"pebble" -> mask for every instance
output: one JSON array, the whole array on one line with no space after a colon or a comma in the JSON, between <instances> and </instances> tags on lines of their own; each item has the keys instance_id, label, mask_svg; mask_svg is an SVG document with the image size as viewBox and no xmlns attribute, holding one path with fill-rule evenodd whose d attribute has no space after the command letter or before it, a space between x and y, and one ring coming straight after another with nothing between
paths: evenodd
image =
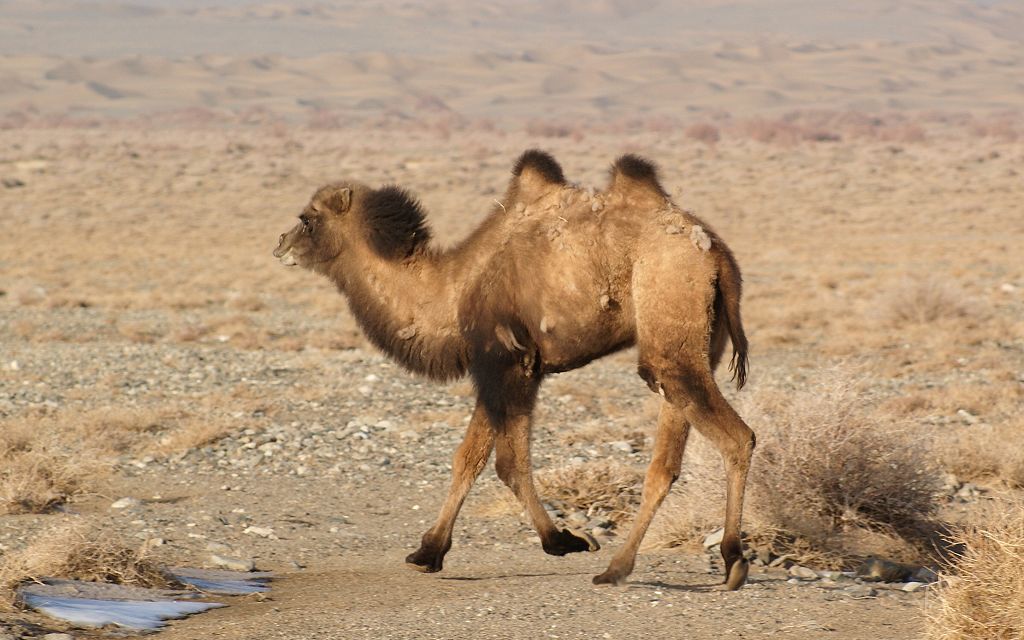
<instances>
[{"instance_id":1,"label":"pebble","mask_svg":"<svg viewBox=\"0 0 1024 640\"><path fill-rule=\"evenodd\" d=\"M814 570L800 565L792 565L788 571L790 576L803 580L816 580L819 576Z\"/></svg>"},{"instance_id":2,"label":"pebble","mask_svg":"<svg viewBox=\"0 0 1024 640\"><path fill-rule=\"evenodd\" d=\"M142 501L136 498L130 497L124 497L117 500L109 506L112 509L123 509L134 508L142 505Z\"/></svg>"},{"instance_id":3,"label":"pebble","mask_svg":"<svg viewBox=\"0 0 1024 640\"><path fill-rule=\"evenodd\" d=\"M209 558L210 563L217 567L234 571L247 572L255 571L255 562L251 559L243 559L215 554L211 554Z\"/></svg>"},{"instance_id":4,"label":"pebble","mask_svg":"<svg viewBox=\"0 0 1024 640\"><path fill-rule=\"evenodd\" d=\"M928 586L924 583L920 582L908 582L902 586L902 591L911 593L919 590Z\"/></svg>"},{"instance_id":5,"label":"pebble","mask_svg":"<svg viewBox=\"0 0 1024 640\"><path fill-rule=\"evenodd\" d=\"M64 633L49 633L41 636L41 640L74 640L74 636Z\"/></svg>"},{"instance_id":6,"label":"pebble","mask_svg":"<svg viewBox=\"0 0 1024 640\"><path fill-rule=\"evenodd\" d=\"M977 424L979 422L979 418L964 409L958 409L956 413L966 424L971 425Z\"/></svg>"},{"instance_id":7,"label":"pebble","mask_svg":"<svg viewBox=\"0 0 1024 640\"><path fill-rule=\"evenodd\" d=\"M862 584L855 584L843 589L843 592L852 597L857 598L864 598L875 597L877 594L876 590L868 585Z\"/></svg>"},{"instance_id":8,"label":"pebble","mask_svg":"<svg viewBox=\"0 0 1024 640\"><path fill-rule=\"evenodd\" d=\"M720 528L706 536L703 542L703 546L706 548L710 548L720 544L724 537L724 528Z\"/></svg>"},{"instance_id":9,"label":"pebble","mask_svg":"<svg viewBox=\"0 0 1024 640\"><path fill-rule=\"evenodd\" d=\"M265 538L275 539L277 538L273 529L268 527L248 526L242 533L254 535Z\"/></svg>"}]
</instances>

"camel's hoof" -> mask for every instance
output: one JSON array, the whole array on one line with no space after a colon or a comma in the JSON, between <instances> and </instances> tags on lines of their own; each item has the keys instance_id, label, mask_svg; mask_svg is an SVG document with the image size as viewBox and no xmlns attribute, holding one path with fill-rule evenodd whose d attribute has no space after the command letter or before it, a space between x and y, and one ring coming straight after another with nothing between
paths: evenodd
<instances>
[{"instance_id":1,"label":"camel's hoof","mask_svg":"<svg viewBox=\"0 0 1024 640\"><path fill-rule=\"evenodd\" d=\"M723 586L724 590L729 591L735 591L742 587L746 582L749 570L748 560L740 558L730 567L726 580Z\"/></svg>"},{"instance_id":2,"label":"camel's hoof","mask_svg":"<svg viewBox=\"0 0 1024 640\"><path fill-rule=\"evenodd\" d=\"M443 557L432 550L424 550L422 547L415 552L408 555L405 561L407 566L412 569L424 573L430 573L441 572L443 565Z\"/></svg>"},{"instance_id":3,"label":"camel's hoof","mask_svg":"<svg viewBox=\"0 0 1024 640\"><path fill-rule=\"evenodd\" d=\"M624 584L626 576L621 572L610 567L605 572L593 577L592 581L594 585L602 585L606 584L616 586Z\"/></svg>"},{"instance_id":4,"label":"camel's hoof","mask_svg":"<svg viewBox=\"0 0 1024 640\"><path fill-rule=\"evenodd\" d=\"M569 553L600 550L600 546L594 537L584 532L572 532L566 529L560 529L551 539L543 543L543 549L547 554L559 556L563 556Z\"/></svg>"}]
</instances>

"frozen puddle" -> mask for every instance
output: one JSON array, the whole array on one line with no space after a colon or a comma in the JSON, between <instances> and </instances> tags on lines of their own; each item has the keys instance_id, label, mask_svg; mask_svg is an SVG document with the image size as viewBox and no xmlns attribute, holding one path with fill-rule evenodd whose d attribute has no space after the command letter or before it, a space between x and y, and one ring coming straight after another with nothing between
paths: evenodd
<instances>
[{"instance_id":1,"label":"frozen puddle","mask_svg":"<svg viewBox=\"0 0 1024 640\"><path fill-rule=\"evenodd\" d=\"M169 571L180 582L205 592L221 595L242 595L266 591L270 588L267 584L273 575L268 572L249 572L245 573L232 571L179 568L174 568Z\"/></svg>"},{"instance_id":2,"label":"frozen puddle","mask_svg":"<svg viewBox=\"0 0 1024 640\"><path fill-rule=\"evenodd\" d=\"M80 627L96 628L113 625L139 631L156 630L165 625L165 620L182 618L226 605L221 603L195 601L203 594L193 591L148 589L118 585L55 579L23 586L19 590L20 597L26 606L47 615ZM262 592L269 589L270 573L247 573L224 571L212 571L182 568L169 570L179 581L203 592L224 595L238 595Z\"/></svg>"}]
</instances>

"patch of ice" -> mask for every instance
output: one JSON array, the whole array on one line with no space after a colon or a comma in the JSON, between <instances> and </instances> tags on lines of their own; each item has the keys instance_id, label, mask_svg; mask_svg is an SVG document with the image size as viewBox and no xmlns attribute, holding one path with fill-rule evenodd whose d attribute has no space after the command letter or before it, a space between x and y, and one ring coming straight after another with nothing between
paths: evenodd
<instances>
[{"instance_id":1,"label":"patch of ice","mask_svg":"<svg viewBox=\"0 0 1024 640\"><path fill-rule=\"evenodd\" d=\"M199 613L226 605L218 603L202 602L189 602L176 600L142 601L116 601L46 595L22 592L21 596L25 605L49 616L83 627L102 627L108 625L116 625L135 630L149 630L161 628L167 619L182 618L192 614Z\"/></svg>"}]
</instances>

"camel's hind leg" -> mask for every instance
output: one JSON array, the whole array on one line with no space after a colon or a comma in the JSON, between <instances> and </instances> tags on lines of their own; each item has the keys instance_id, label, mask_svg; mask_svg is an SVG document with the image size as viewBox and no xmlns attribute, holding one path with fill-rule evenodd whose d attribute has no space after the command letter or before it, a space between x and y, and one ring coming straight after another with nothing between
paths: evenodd
<instances>
[{"instance_id":1,"label":"camel's hind leg","mask_svg":"<svg viewBox=\"0 0 1024 640\"><path fill-rule=\"evenodd\" d=\"M691 424L714 444L722 456L726 467L727 481L726 521L721 550L726 567L725 589L732 590L740 588L747 580L748 562L743 558L740 527L747 472L755 443L754 434L723 397L712 376L709 364L705 361L681 366L659 366L641 365L641 373L651 386L662 391L666 398L659 426L658 444L645 483L641 508L627 542L613 560L607 571L595 578L594 583L621 583L632 570L636 551L650 521L674 478L673 469L677 475L682 449L680 445L677 458L667 443L674 437L680 442L681 425ZM666 407L672 407L667 415Z\"/></svg>"},{"instance_id":2,"label":"camel's hind leg","mask_svg":"<svg viewBox=\"0 0 1024 640\"><path fill-rule=\"evenodd\" d=\"M482 404L478 402L463 441L453 457L452 480L448 495L435 524L423 535L420 547L406 558L406 562L410 567L423 572L436 572L442 570L444 555L450 550L454 524L459 511L474 482L486 464L494 444L494 431Z\"/></svg>"},{"instance_id":3,"label":"camel's hind leg","mask_svg":"<svg viewBox=\"0 0 1024 640\"><path fill-rule=\"evenodd\" d=\"M658 508L678 476L689 431L689 426L680 408L666 401L662 403L659 419L654 453L644 481L641 506L625 543L616 554L606 571L593 579L594 584L620 584L632 571L640 544Z\"/></svg>"}]
</instances>

